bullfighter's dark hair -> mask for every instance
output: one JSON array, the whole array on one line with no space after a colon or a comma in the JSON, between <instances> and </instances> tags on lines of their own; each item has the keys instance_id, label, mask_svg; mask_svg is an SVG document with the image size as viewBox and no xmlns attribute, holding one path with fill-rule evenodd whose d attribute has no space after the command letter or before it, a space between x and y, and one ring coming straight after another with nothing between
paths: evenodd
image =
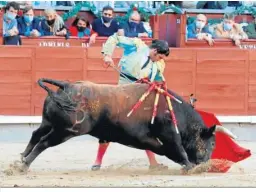
<instances>
[{"instance_id":1,"label":"bullfighter's dark hair","mask_svg":"<svg viewBox=\"0 0 256 192\"><path fill-rule=\"evenodd\" d=\"M106 10L112 10L110 11L114 12L114 10L111 6L107 5L103 7L102 12L104 12Z\"/></svg>"},{"instance_id":2,"label":"bullfighter's dark hair","mask_svg":"<svg viewBox=\"0 0 256 192\"><path fill-rule=\"evenodd\" d=\"M13 1L13 2L6 3L8 4L5 6L5 12L8 11L12 6L15 10L19 10L20 8L20 7L19 3Z\"/></svg>"},{"instance_id":3,"label":"bullfighter's dark hair","mask_svg":"<svg viewBox=\"0 0 256 192\"><path fill-rule=\"evenodd\" d=\"M150 46L151 49L156 49L157 51L157 53L162 54L166 56L168 56L170 51L169 50L169 46L167 41L163 40L152 40L152 44Z\"/></svg>"}]
</instances>

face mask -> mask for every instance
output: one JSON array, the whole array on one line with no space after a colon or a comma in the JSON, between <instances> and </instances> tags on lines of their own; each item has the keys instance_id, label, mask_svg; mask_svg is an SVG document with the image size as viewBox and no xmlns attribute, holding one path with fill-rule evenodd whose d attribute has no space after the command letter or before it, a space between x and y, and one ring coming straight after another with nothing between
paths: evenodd
<instances>
[{"instance_id":1,"label":"face mask","mask_svg":"<svg viewBox=\"0 0 256 192\"><path fill-rule=\"evenodd\" d=\"M113 19L108 17L103 16L102 17L104 23L108 23Z\"/></svg>"},{"instance_id":2,"label":"face mask","mask_svg":"<svg viewBox=\"0 0 256 192\"><path fill-rule=\"evenodd\" d=\"M202 22L198 21L196 21L196 28L201 29L206 25Z\"/></svg>"},{"instance_id":3,"label":"face mask","mask_svg":"<svg viewBox=\"0 0 256 192\"><path fill-rule=\"evenodd\" d=\"M14 20L16 18L16 14L10 13L12 12L8 12L6 13L7 19L12 20Z\"/></svg>"},{"instance_id":4,"label":"face mask","mask_svg":"<svg viewBox=\"0 0 256 192\"><path fill-rule=\"evenodd\" d=\"M80 32L82 32L87 28L85 27L77 26L77 30Z\"/></svg>"},{"instance_id":5,"label":"face mask","mask_svg":"<svg viewBox=\"0 0 256 192\"><path fill-rule=\"evenodd\" d=\"M232 29L232 25L231 24L227 24L225 22L223 26L225 31L230 31Z\"/></svg>"},{"instance_id":6,"label":"face mask","mask_svg":"<svg viewBox=\"0 0 256 192\"><path fill-rule=\"evenodd\" d=\"M24 15L24 19L26 23L31 23L33 20L33 16L30 16Z\"/></svg>"},{"instance_id":7,"label":"face mask","mask_svg":"<svg viewBox=\"0 0 256 192\"><path fill-rule=\"evenodd\" d=\"M129 21L130 25L132 28L136 28L139 24L135 22Z\"/></svg>"},{"instance_id":8,"label":"face mask","mask_svg":"<svg viewBox=\"0 0 256 192\"><path fill-rule=\"evenodd\" d=\"M56 19L51 19L53 20L47 20L48 25L50 25L54 24L55 20Z\"/></svg>"}]
</instances>

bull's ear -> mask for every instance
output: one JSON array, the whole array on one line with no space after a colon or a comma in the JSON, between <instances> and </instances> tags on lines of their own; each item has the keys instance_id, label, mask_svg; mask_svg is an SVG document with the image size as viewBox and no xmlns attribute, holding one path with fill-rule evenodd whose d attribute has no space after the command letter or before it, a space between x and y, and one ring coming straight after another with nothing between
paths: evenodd
<instances>
[{"instance_id":1,"label":"bull's ear","mask_svg":"<svg viewBox=\"0 0 256 192\"><path fill-rule=\"evenodd\" d=\"M217 125L214 125L209 128L203 129L202 133L201 134L202 137L205 138L209 138L213 136L214 134L215 136L216 126Z\"/></svg>"}]
</instances>

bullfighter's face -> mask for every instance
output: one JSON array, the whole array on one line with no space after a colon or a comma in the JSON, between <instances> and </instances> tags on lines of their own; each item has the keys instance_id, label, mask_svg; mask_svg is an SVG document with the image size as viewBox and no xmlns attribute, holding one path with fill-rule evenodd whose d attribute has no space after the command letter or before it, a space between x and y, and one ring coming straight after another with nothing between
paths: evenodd
<instances>
[{"instance_id":1,"label":"bullfighter's face","mask_svg":"<svg viewBox=\"0 0 256 192\"><path fill-rule=\"evenodd\" d=\"M165 60L166 56L164 54L160 54L156 52L158 51L155 49L151 49L149 56L151 60L151 61L156 62L162 60L162 59Z\"/></svg>"}]
</instances>

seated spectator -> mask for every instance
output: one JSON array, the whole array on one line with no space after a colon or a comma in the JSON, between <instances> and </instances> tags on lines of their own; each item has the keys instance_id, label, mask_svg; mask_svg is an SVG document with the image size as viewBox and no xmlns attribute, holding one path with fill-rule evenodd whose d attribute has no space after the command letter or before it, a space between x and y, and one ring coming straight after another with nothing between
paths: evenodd
<instances>
[{"instance_id":1,"label":"seated spectator","mask_svg":"<svg viewBox=\"0 0 256 192\"><path fill-rule=\"evenodd\" d=\"M249 39L256 39L256 16L254 19L254 21L253 21L246 26L244 27L244 31L247 35Z\"/></svg>"},{"instance_id":2,"label":"seated spectator","mask_svg":"<svg viewBox=\"0 0 256 192\"><path fill-rule=\"evenodd\" d=\"M143 22L141 22L141 18L140 14L136 11L133 11L130 16L129 19L129 21L127 21L123 24L121 25L121 29L118 30L118 35L120 35L128 37L148 37L148 34L144 27Z\"/></svg>"},{"instance_id":3,"label":"seated spectator","mask_svg":"<svg viewBox=\"0 0 256 192\"><path fill-rule=\"evenodd\" d=\"M89 44L95 43L96 37L99 36L104 37L108 37L112 35L117 32L120 28L120 27L117 21L113 18L114 10L113 8L109 6L105 6L103 9L102 13L102 17L95 19L92 23L92 34L90 38Z\"/></svg>"},{"instance_id":4,"label":"seated spectator","mask_svg":"<svg viewBox=\"0 0 256 192\"><path fill-rule=\"evenodd\" d=\"M76 36L80 38L82 38L86 36L90 36L91 31L90 24L85 18L81 17L77 17L72 24L72 26L71 26L69 31L70 31L71 36Z\"/></svg>"},{"instance_id":5,"label":"seated spectator","mask_svg":"<svg viewBox=\"0 0 256 192\"><path fill-rule=\"evenodd\" d=\"M182 3L181 8L186 9L196 9L197 3L199 1L182 1Z\"/></svg>"},{"instance_id":6,"label":"seated spectator","mask_svg":"<svg viewBox=\"0 0 256 192\"><path fill-rule=\"evenodd\" d=\"M37 37L41 36L42 29L41 28L41 24L40 20L35 17L34 16L34 12L32 6L26 6L23 11L23 16L18 19L17 18L18 25L19 35L23 36L32 37Z\"/></svg>"},{"instance_id":7,"label":"seated spectator","mask_svg":"<svg viewBox=\"0 0 256 192\"><path fill-rule=\"evenodd\" d=\"M197 9L225 9L228 5L228 1L198 1L197 5L196 6Z\"/></svg>"},{"instance_id":8,"label":"seated spectator","mask_svg":"<svg viewBox=\"0 0 256 192\"><path fill-rule=\"evenodd\" d=\"M18 30L16 17L19 9L19 4L15 2L10 2L6 5L5 9L5 13L3 17L3 44L6 45L17 45L21 44L20 39L19 35L18 37L19 32Z\"/></svg>"},{"instance_id":9,"label":"seated spectator","mask_svg":"<svg viewBox=\"0 0 256 192\"><path fill-rule=\"evenodd\" d=\"M56 1L56 6L74 6L75 4L75 2L73 1Z\"/></svg>"},{"instance_id":10,"label":"seated spectator","mask_svg":"<svg viewBox=\"0 0 256 192\"><path fill-rule=\"evenodd\" d=\"M215 29L215 32L216 38L228 38L233 40L238 47L241 43L240 40L244 40L249 38L248 37L247 34L243 31L242 27L234 21L235 19L235 15L231 13L224 15L224 19L222 23L218 24Z\"/></svg>"},{"instance_id":11,"label":"seated spectator","mask_svg":"<svg viewBox=\"0 0 256 192\"><path fill-rule=\"evenodd\" d=\"M196 38L200 40L205 40L207 41L209 45L213 45L213 36L209 30L209 28L207 24L207 18L206 16L202 14L198 14L195 21L189 25L187 27L187 38Z\"/></svg>"},{"instance_id":12,"label":"seated spectator","mask_svg":"<svg viewBox=\"0 0 256 192\"><path fill-rule=\"evenodd\" d=\"M63 20L57 13L55 10L50 8L45 10L45 16L46 18L42 20L41 24L42 30L43 35L46 36L67 36L68 34L68 32Z\"/></svg>"}]
</instances>

